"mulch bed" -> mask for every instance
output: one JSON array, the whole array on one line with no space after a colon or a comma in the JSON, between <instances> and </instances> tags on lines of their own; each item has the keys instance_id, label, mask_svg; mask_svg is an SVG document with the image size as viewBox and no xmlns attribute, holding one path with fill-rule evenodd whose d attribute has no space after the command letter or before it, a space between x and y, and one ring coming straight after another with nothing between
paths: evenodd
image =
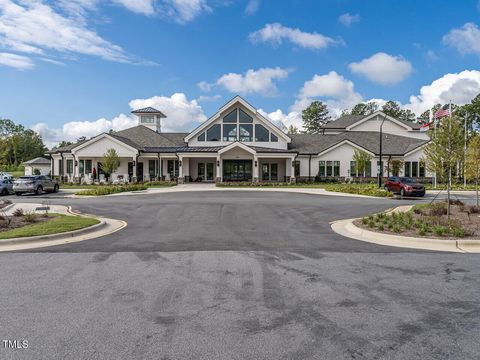
<instances>
[{"instance_id":1,"label":"mulch bed","mask_svg":"<svg viewBox=\"0 0 480 360\"><path fill-rule=\"evenodd\" d=\"M395 232L385 226L383 231L378 229L377 227L369 227L368 224L364 224L361 219L355 220L354 225L363 229L380 233L397 235L409 237L418 237L442 239L450 240L455 239L471 239L480 240L480 213L475 211L474 207L468 205L456 204L451 204L451 215L450 219L458 226L464 229L468 235L461 237L456 237L450 234L447 234L440 236L434 233L428 233L424 235L418 234L417 229L415 226L410 229L402 228L400 232ZM443 225L447 223L447 218L446 214L433 213L428 209L424 209L421 213L417 213L411 210L414 222L418 220L432 224L432 228L436 225Z\"/></svg>"}]
</instances>

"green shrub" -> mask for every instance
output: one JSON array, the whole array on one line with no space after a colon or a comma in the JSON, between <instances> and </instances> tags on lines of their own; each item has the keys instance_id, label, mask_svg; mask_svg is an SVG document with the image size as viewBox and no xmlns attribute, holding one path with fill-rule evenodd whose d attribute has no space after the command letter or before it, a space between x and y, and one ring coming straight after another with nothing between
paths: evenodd
<instances>
[{"instance_id":1,"label":"green shrub","mask_svg":"<svg viewBox=\"0 0 480 360\"><path fill-rule=\"evenodd\" d=\"M425 236L427 233L424 228L420 228L418 229L417 230L417 234L421 236Z\"/></svg>"},{"instance_id":2,"label":"green shrub","mask_svg":"<svg viewBox=\"0 0 480 360\"><path fill-rule=\"evenodd\" d=\"M395 224L392 229L393 232L397 233L401 232L401 227L397 224Z\"/></svg>"},{"instance_id":3,"label":"green shrub","mask_svg":"<svg viewBox=\"0 0 480 360\"><path fill-rule=\"evenodd\" d=\"M176 184L175 182L169 181L148 181L150 182L145 182L142 184L148 187L166 187L175 186Z\"/></svg>"},{"instance_id":4,"label":"green shrub","mask_svg":"<svg viewBox=\"0 0 480 360\"><path fill-rule=\"evenodd\" d=\"M361 220L363 225L366 225L369 221L367 217L363 217Z\"/></svg>"},{"instance_id":5,"label":"green shrub","mask_svg":"<svg viewBox=\"0 0 480 360\"><path fill-rule=\"evenodd\" d=\"M467 233L465 229L461 228L453 228L452 231L452 235L455 237L463 237L467 236Z\"/></svg>"},{"instance_id":6,"label":"green shrub","mask_svg":"<svg viewBox=\"0 0 480 360\"><path fill-rule=\"evenodd\" d=\"M375 226L375 222L372 220L371 219L368 223L368 227L370 228L374 228Z\"/></svg>"},{"instance_id":7,"label":"green shrub","mask_svg":"<svg viewBox=\"0 0 480 360\"><path fill-rule=\"evenodd\" d=\"M438 236L443 236L448 233L448 228L444 226L438 225L433 228L433 230L434 234Z\"/></svg>"},{"instance_id":8,"label":"green shrub","mask_svg":"<svg viewBox=\"0 0 480 360\"><path fill-rule=\"evenodd\" d=\"M380 231L384 231L384 227L383 224L379 224L377 227L378 230Z\"/></svg>"},{"instance_id":9,"label":"green shrub","mask_svg":"<svg viewBox=\"0 0 480 360\"><path fill-rule=\"evenodd\" d=\"M27 222L32 223L36 221L37 220L37 216L36 214L32 212L33 213L26 213L24 216L24 220Z\"/></svg>"},{"instance_id":10,"label":"green shrub","mask_svg":"<svg viewBox=\"0 0 480 360\"><path fill-rule=\"evenodd\" d=\"M24 210L22 208L18 208L13 212L13 216L17 217L21 217L24 216Z\"/></svg>"},{"instance_id":11,"label":"green shrub","mask_svg":"<svg viewBox=\"0 0 480 360\"><path fill-rule=\"evenodd\" d=\"M147 186L143 184L126 184L124 185L117 185L99 186L95 188L90 189L77 192L76 195L89 196L100 196L112 194L117 193L135 191L146 190Z\"/></svg>"}]
</instances>

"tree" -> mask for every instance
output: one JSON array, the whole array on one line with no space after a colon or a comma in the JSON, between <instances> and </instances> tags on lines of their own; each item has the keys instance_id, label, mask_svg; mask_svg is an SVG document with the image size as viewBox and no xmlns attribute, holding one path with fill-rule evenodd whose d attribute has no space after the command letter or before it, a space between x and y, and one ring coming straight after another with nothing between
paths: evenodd
<instances>
[{"instance_id":1,"label":"tree","mask_svg":"<svg viewBox=\"0 0 480 360\"><path fill-rule=\"evenodd\" d=\"M402 109L398 103L394 101L388 101L383 105L382 109L382 113L383 112L387 115L395 118L400 120L409 121L413 121L416 119L416 115L411 110L407 109Z\"/></svg>"},{"instance_id":2,"label":"tree","mask_svg":"<svg viewBox=\"0 0 480 360\"><path fill-rule=\"evenodd\" d=\"M304 133L309 134L317 134L321 133L323 125L325 125L331 118L329 114L327 106L320 101L313 101L307 108L302 111L302 117L303 123Z\"/></svg>"},{"instance_id":3,"label":"tree","mask_svg":"<svg viewBox=\"0 0 480 360\"><path fill-rule=\"evenodd\" d=\"M480 134L477 133L470 139L467 150L466 159L466 168L465 174L467 178L475 181L476 193L476 205L479 206L479 197L478 184L480 180Z\"/></svg>"},{"instance_id":4,"label":"tree","mask_svg":"<svg viewBox=\"0 0 480 360\"><path fill-rule=\"evenodd\" d=\"M361 176L365 177L366 175L368 166L372 166L370 162L372 157L366 152L361 150L354 150L353 160L356 163L357 175L362 174Z\"/></svg>"},{"instance_id":5,"label":"tree","mask_svg":"<svg viewBox=\"0 0 480 360\"><path fill-rule=\"evenodd\" d=\"M63 140L55 147L58 148L62 148L73 144L73 142L64 140Z\"/></svg>"},{"instance_id":6,"label":"tree","mask_svg":"<svg viewBox=\"0 0 480 360\"><path fill-rule=\"evenodd\" d=\"M441 124L437 127L435 131L430 132L431 140L424 149L427 167L430 171L435 172L436 176L447 182L447 216L450 220L450 196L452 172L463 157L464 136L461 122L459 118L455 116L443 118Z\"/></svg>"},{"instance_id":7,"label":"tree","mask_svg":"<svg viewBox=\"0 0 480 360\"><path fill-rule=\"evenodd\" d=\"M47 150L43 143L41 136L32 130L30 129L25 129L23 125L15 124L12 120L6 119L0 119L0 164L9 167L18 167L23 162L31 159L35 157L43 156L46 150Z\"/></svg>"},{"instance_id":8,"label":"tree","mask_svg":"<svg viewBox=\"0 0 480 360\"><path fill-rule=\"evenodd\" d=\"M299 133L299 129L295 126L293 124L289 126L287 132L289 134L297 134Z\"/></svg>"},{"instance_id":9,"label":"tree","mask_svg":"<svg viewBox=\"0 0 480 360\"><path fill-rule=\"evenodd\" d=\"M363 115L367 116L370 115L379 110L379 104L374 101L369 101L371 102L364 103L360 103L354 106L350 112L351 115Z\"/></svg>"},{"instance_id":10,"label":"tree","mask_svg":"<svg viewBox=\"0 0 480 360\"><path fill-rule=\"evenodd\" d=\"M116 171L120 165L120 159L115 149L111 148L107 150L102 159L101 166L102 170L108 175L110 175Z\"/></svg>"},{"instance_id":11,"label":"tree","mask_svg":"<svg viewBox=\"0 0 480 360\"><path fill-rule=\"evenodd\" d=\"M388 162L388 171L392 173L393 176L399 176L400 171L402 168L404 164L404 161L400 159L394 159Z\"/></svg>"}]
</instances>

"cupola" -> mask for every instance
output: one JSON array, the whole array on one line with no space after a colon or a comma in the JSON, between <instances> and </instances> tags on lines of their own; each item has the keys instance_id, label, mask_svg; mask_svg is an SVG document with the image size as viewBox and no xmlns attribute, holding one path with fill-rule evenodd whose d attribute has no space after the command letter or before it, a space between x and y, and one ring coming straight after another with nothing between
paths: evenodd
<instances>
[{"instance_id":1,"label":"cupola","mask_svg":"<svg viewBox=\"0 0 480 360\"><path fill-rule=\"evenodd\" d=\"M157 132L161 132L161 119L167 117L162 112L152 107L145 107L147 108L138 109L131 112L138 117L139 124L147 127Z\"/></svg>"}]
</instances>

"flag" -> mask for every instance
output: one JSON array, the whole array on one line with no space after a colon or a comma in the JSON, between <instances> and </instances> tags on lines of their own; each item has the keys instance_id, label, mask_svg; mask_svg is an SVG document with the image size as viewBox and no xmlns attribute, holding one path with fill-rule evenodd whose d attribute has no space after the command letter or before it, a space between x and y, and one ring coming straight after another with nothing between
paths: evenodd
<instances>
[{"instance_id":1,"label":"flag","mask_svg":"<svg viewBox=\"0 0 480 360\"><path fill-rule=\"evenodd\" d=\"M420 127L420 131L425 132L423 131L427 131L429 130L431 125L433 124L431 123L425 123Z\"/></svg>"},{"instance_id":2,"label":"flag","mask_svg":"<svg viewBox=\"0 0 480 360\"><path fill-rule=\"evenodd\" d=\"M435 111L434 118L437 119L445 116L449 116L450 114L450 110L448 109L439 109L436 113Z\"/></svg>"}]
</instances>

